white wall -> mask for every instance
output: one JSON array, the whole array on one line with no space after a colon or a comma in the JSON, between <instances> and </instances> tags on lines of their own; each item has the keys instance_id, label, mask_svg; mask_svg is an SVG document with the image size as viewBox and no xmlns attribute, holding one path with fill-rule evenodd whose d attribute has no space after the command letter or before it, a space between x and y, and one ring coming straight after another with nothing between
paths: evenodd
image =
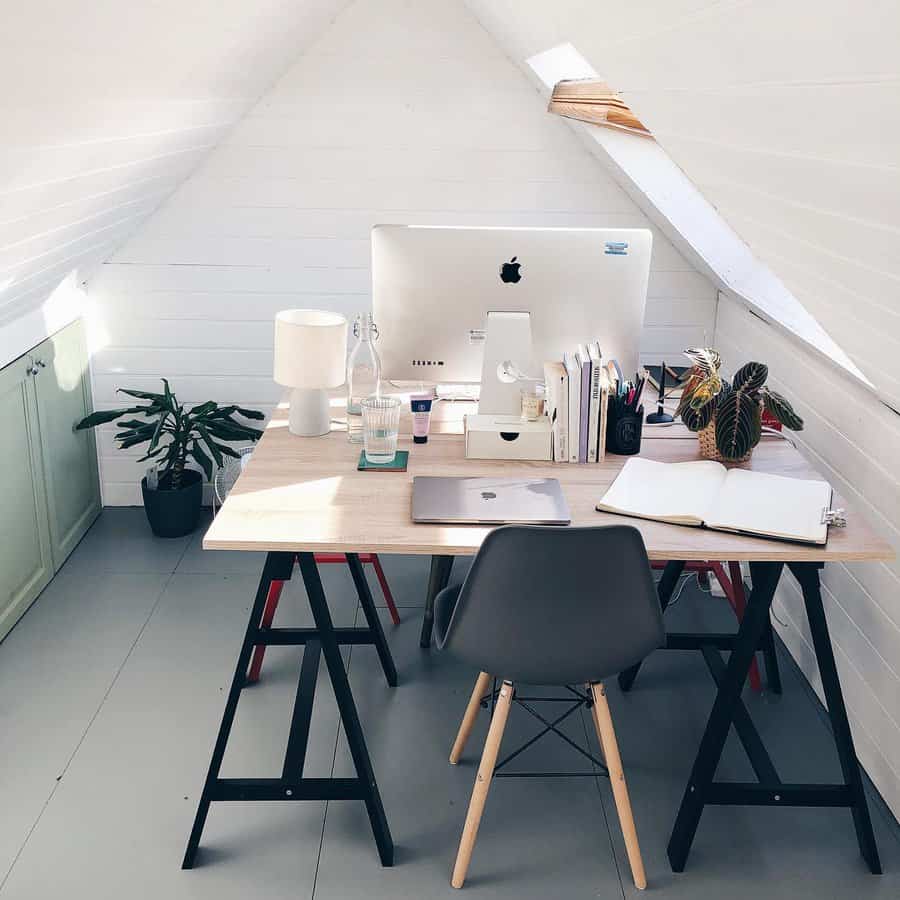
<instances>
[{"instance_id":1,"label":"white wall","mask_svg":"<svg viewBox=\"0 0 900 900\"><path fill-rule=\"evenodd\" d=\"M667 151L729 223L819 321L894 408L900 410L900 258L896 252L900 229L900 65L897 54L900 7L894 0L873 0L860 6L836 0L757 0L753 2L720 2L716 0L636 0L617 6L612 16L607 4L586 4L579 0L466 0L491 32L501 37L513 58L521 60L563 42L571 42L624 97Z\"/></svg>"},{"instance_id":2,"label":"white wall","mask_svg":"<svg viewBox=\"0 0 900 900\"><path fill-rule=\"evenodd\" d=\"M765 360L770 368L770 384L790 398L805 421L805 430L796 435L805 454L850 505L848 516L861 515L885 537L900 556L900 478L896 467L900 446L900 419L854 379L825 362L748 311L741 304L721 294L715 343L733 369L749 359ZM823 598L857 751L863 765L895 814L900 814L900 562L829 564L823 571ZM786 574L781 581L775 603L775 628L818 691L819 683L801 596L793 578Z\"/></svg>"},{"instance_id":3,"label":"white wall","mask_svg":"<svg viewBox=\"0 0 900 900\"><path fill-rule=\"evenodd\" d=\"M271 379L272 315L289 305L326 306L351 315L370 306L369 229L376 222L648 226L647 219L582 146L563 121L545 112L545 102L458 0L360 0L349 7L139 233L116 254L89 285L107 344L93 358L95 404L111 407L118 385L154 389L160 375L168 375L183 401L223 400L269 408L280 392ZM646 359L670 358L713 334L716 294L710 282L693 270L660 233L656 231L646 326L642 347ZM102 481L107 505L140 502L133 456L115 449L109 428L100 435Z\"/></svg>"},{"instance_id":4,"label":"white wall","mask_svg":"<svg viewBox=\"0 0 900 900\"><path fill-rule=\"evenodd\" d=\"M4 358L18 356L44 337L58 320L58 301L43 320L40 310L46 298L73 269L88 271L133 232L245 112L346 0L254 0L202 0L188 4L169 0L124 5L114 0L74 3L63 0L30 0L24 3L3 3L0 35L0 327ZM13 329L10 322L28 318L27 327Z\"/></svg>"}]
</instances>

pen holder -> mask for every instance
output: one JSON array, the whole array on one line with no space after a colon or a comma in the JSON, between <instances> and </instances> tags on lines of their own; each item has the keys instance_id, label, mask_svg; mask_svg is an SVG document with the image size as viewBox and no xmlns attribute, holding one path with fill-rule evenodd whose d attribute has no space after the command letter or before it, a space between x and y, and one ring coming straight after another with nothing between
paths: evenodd
<instances>
[{"instance_id":1,"label":"pen holder","mask_svg":"<svg viewBox=\"0 0 900 900\"><path fill-rule=\"evenodd\" d=\"M610 397L607 422L606 450L611 453L621 455L634 455L640 452L643 418L643 405L636 410L629 410L624 405L620 406L614 397Z\"/></svg>"}]
</instances>

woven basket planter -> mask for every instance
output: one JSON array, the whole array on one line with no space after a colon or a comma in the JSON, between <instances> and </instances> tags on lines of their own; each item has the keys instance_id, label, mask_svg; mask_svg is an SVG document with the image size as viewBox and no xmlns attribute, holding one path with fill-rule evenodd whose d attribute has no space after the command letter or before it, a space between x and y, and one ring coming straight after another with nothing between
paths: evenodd
<instances>
[{"instance_id":1,"label":"woven basket planter","mask_svg":"<svg viewBox=\"0 0 900 900\"><path fill-rule=\"evenodd\" d=\"M724 463L737 463L744 462L750 459L752 455L752 449L739 459L735 460L727 460L719 453L716 443L716 418L715 414L708 425L704 428L697 432L701 457L714 460Z\"/></svg>"}]
</instances>

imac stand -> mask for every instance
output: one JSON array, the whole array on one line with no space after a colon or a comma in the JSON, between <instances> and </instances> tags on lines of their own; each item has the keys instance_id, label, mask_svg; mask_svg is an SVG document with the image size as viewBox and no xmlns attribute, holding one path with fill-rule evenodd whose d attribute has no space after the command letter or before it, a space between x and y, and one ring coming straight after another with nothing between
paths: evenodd
<instances>
[{"instance_id":1,"label":"imac stand","mask_svg":"<svg viewBox=\"0 0 900 900\"><path fill-rule=\"evenodd\" d=\"M530 312L488 311L487 324L482 368L479 413L493 415L521 415L520 381L519 372L531 373L534 369Z\"/></svg>"}]
</instances>

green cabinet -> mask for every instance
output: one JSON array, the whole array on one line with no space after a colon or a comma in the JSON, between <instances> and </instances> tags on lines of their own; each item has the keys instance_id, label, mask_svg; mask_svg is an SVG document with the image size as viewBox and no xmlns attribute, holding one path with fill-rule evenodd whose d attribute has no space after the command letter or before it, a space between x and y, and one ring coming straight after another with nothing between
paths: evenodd
<instances>
[{"instance_id":1,"label":"green cabinet","mask_svg":"<svg viewBox=\"0 0 900 900\"><path fill-rule=\"evenodd\" d=\"M8 632L53 575L43 469L40 451L40 438L31 360L26 357L16 361L0 372L0 478L0 530L3 536L0 542L0 639Z\"/></svg>"},{"instance_id":2,"label":"green cabinet","mask_svg":"<svg viewBox=\"0 0 900 900\"><path fill-rule=\"evenodd\" d=\"M4 637L52 577L100 511L99 482L93 432L73 432L73 425L91 409L87 356L82 324L77 321L0 371L0 563L0 640Z\"/></svg>"},{"instance_id":3,"label":"green cabinet","mask_svg":"<svg viewBox=\"0 0 900 900\"><path fill-rule=\"evenodd\" d=\"M93 430L75 432L72 425L92 411L87 351L82 323L76 322L35 348L32 354L37 372L34 377L41 437L41 448L46 487L52 557L55 570L60 567L101 510L96 448Z\"/></svg>"}]
</instances>

